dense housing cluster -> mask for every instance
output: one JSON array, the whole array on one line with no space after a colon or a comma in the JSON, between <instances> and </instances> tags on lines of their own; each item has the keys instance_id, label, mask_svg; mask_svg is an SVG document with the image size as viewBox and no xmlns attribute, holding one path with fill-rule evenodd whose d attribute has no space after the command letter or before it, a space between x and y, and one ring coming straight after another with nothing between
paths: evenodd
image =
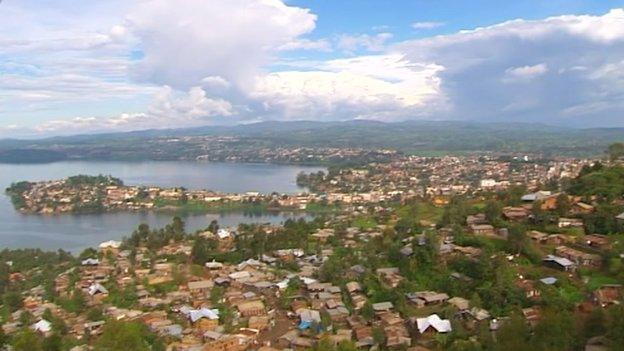
<instances>
[{"instance_id":1,"label":"dense housing cluster","mask_svg":"<svg viewBox=\"0 0 624 351\"><path fill-rule=\"evenodd\" d=\"M142 224L124 240L104 242L96 249L87 249L76 258L64 252L8 251L0 252L1 284L3 295L2 342L39 348L54 343L71 350L120 349L119 339L143 349L226 351L304 349L325 350L387 349L408 350L533 350L618 349L624 340L624 268L624 169L616 160L606 164L588 160L533 161L480 158L409 158L403 162L342 169L298 177L314 190L311 194L271 198L276 201L308 196L303 208L319 201L337 210L318 214L314 220L290 220L280 225L243 224L235 228L221 228L215 220L205 229L190 234L178 216L166 228L154 229ZM150 189L127 187L111 177L88 178L14 185L28 202L38 190L62 198L69 189L108 201L117 194L122 203L129 191L146 192L145 199L151 198ZM175 196L192 198L193 192L178 190Z\"/></svg>"}]
</instances>

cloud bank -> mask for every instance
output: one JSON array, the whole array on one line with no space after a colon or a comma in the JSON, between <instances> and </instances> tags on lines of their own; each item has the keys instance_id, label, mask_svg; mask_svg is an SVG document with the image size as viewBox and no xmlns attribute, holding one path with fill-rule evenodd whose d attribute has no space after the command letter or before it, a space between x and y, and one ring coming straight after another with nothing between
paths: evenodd
<instances>
[{"instance_id":1,"label":"cloud bank","mask_svg":"<svg viewBox=\"0 0 624 351\"><path fill-rule=\"evenodd\" d=\"M331 120L370 119L389 121L412 119L466 119L482 121L544 122L553 124L587 126L624 125L624 9L615 9L602 15L565 15L530 21L521 19L446 35L398 42L391 32L364 34L343 33L334 37L311 39L318 18L312 11L275 0L188 0L183 6L172 0L143 0L132 6L118 0L77 15L44 22L49 13L31 14L28 5L12 5L0 14L0 33L5 33L27 20L37 25L0 37L0 118L7 119L0 136L13 136L19 133L50 134L179 127L264 120ZM416 22L411 28L427 31L445 24L440 22ZM46 116L22 126L11 115Z\"/></svg>"}]
</instances>

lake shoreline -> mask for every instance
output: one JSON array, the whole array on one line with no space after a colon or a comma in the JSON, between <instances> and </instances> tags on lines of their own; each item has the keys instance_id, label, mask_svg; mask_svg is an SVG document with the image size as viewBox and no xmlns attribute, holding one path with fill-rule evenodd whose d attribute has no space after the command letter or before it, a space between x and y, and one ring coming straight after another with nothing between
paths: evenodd
<instances>
[{"instance_id":1,"label":"lake shoreline","mask_svg":"<svg viewBox=\"0 0 624 351\"><path fill-rule=\"evenodd\" d=\"M274 191L281 193L296 194L305 190L296 185L296 175L301 172L313 172L326 169L319 167L282 166L263 164L176 162L91 162L72 161L68 162L58 162L42 165L31 164L17 165L0 164L0 189L4 189L14 182L25 180L34 182L49 179L59 179L78 174L114 174L123 180L125 184L136 186L155 186L168 187L183 186L189 189L211 189L227 193L241 193L252 191L267 193ZM50 250L62 249L80 250L107 240L116 240L131 233L142 222L155 228L164 227L175 214L183 217L190 231L206 228L212 220L218 220L223 227L235 227L241 223L271 223L278 224L288 219L304 218L311 219L312 214L302 212L288 213L245 213L238 211L218 211L214 213L196 213L181 211L176 213L163 211L110 212L98 214L30 215L16 211L8 196L0 195L0 245L7 248L22 248L33 247Z\"/></svg>"}]
</instances>

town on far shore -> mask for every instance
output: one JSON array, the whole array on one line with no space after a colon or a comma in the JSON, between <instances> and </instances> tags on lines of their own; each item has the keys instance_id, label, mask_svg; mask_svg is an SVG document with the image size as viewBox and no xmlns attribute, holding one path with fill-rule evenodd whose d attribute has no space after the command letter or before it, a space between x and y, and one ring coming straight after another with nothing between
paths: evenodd
<instances>
[{"instance_id":1,"label":"town on far shore","mask_svg":"<svg viewBox=\"0 0 624 351\"><path fill-rule=\"evenodd\" d=\"M112 176L75 176L60 180L15 183L6 190L16 209L30 215L169 210L175 217L162 229L143 224L120 240L108 240L75 256L65 251L49 252L33 249L0 251L0 286L2 294L0 343L45 348L52 344L71 351L120 349L125 343L129 349L186 351L303 350L618 350L624 341L624 151L599 159L556 158L546 159L530 155L425 157L401 155L388 160L298 174L296 183L305 188L300 194L222 193L214 191L127 185ZM244 224L227 228L213 221L200 231L187 231L182 214L186 211L243 211L251 209L310 212L312 219L290 219L281 224Z\"/></svg>"}]
</instances>

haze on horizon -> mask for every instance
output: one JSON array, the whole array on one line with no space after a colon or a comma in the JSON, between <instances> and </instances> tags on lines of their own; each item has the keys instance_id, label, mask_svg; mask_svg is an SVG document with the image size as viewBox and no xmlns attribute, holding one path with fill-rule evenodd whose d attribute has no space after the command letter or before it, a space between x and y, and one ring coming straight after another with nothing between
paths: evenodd
<instances>
[{"instance_id":1,"label":"haze on horizon","mask_svg":"<svg viewBox=\"0 0 624 351\"><path fill-rule=\"evenodd\" d=\"M3 0L0 5L0 138L40 137L56 135L236 124L271 120L280 121L304 120L327 121L360 119L384 121L421 120L465 120L487 122L536 122L554 125L587 127L624 126L624 1L516 1L501 8L500 2L482 0L469 2L443 1L394 1L390 7L381 1L241 0L186 0L183 5L174 0L100 1L69 1Z\"/></svg>"}]
</instances>

